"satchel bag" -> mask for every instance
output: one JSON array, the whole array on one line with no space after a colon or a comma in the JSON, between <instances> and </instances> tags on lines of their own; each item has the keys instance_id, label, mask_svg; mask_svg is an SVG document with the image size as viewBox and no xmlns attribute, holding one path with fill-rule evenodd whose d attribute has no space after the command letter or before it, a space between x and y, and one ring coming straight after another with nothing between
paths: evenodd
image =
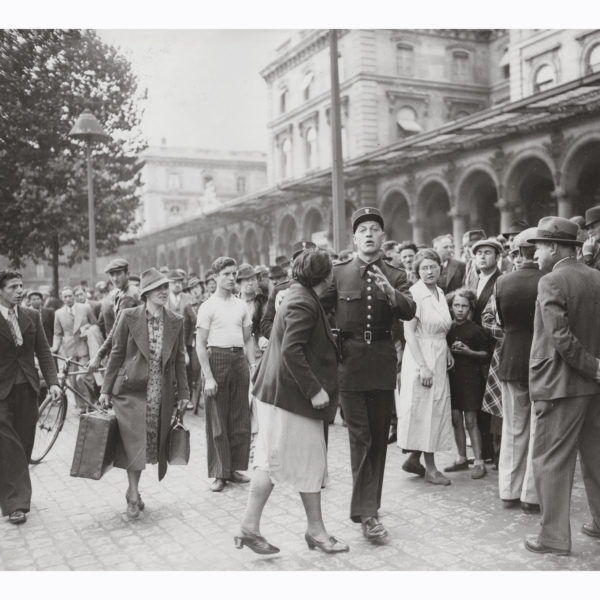
<instances>
[{"instance_id":1,"label":"satchel bag","mask_svg":"<svg viewBox=\"0 0 600 600\"><path fill-rule=\"evenodd\" d=\"M189 461L190 451L190 431L183 425L181 412L177 410L175 417L170 429L168 439L168 463L172 465L187 465Z\"/></svg>"},{"instance_id":2,"label":"satchel bag","mask_svg":"<svg viewBox=\"0 0 600 600\"><path fill-rule=\"evenodd\" d=\"M73 460L70 475L74 477L80 477L98 480L113 466L118 435L118 426L115 414L104 410L100 410L80 415L79 427Z\"/></svg>"}]
</instances>

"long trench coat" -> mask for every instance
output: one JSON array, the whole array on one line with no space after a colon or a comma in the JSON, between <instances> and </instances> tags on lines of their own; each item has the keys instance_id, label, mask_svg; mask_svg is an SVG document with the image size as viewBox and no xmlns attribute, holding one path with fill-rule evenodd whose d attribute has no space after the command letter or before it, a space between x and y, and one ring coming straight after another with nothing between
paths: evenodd
<instances>
[{"instance_id":1,"label":"long trench coat","mask_svg":"<svg viewBox=\"0 0 600 600\"><path fill-rule=\"evenodd\" d=\"M123 310L115 327L112 348L101 392L111 396L119 427L120 441L116 448L115 466L126 469L139 470L146 468L146 394L149 371L149 345L145 304L134 308ZM183 318L164 308L164 326L162 356L162 396L160 409L159 430L158 474L161 481L167 471L167 448L168 434L176 402L175 385L178 399L190 399L186 375L183 330Z\"/></svg>"}]
</instances>

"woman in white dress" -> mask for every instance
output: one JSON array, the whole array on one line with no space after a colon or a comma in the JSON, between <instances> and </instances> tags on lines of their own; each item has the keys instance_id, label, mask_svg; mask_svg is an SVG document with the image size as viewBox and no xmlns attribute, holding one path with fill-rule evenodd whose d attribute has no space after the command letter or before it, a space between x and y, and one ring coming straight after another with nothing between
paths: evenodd
<instances>
[{"instance_id":1,"label":"woman in white dress","mask_svg":"<svg viewBox=\"0 0 600 600\"><path fill-rule=\"evenodd\" d=\"M452 482L437 469L433 452L453 450L453 432L451 418L450 389L447 371L453 364L453 358L445 340L452 322L445 296L437 284L441 271L441 259L433 249L426 249L417 254L413 268L418 281L409 289L417 306L415 318L404 324L406 344L402 362L400 391L396 398L398 423L398 446L413 453L411 459L418 462L420 451L424 454L425 465L424 476L426 481L435 484L448 485Z\"/></svg>"}]
</instances>

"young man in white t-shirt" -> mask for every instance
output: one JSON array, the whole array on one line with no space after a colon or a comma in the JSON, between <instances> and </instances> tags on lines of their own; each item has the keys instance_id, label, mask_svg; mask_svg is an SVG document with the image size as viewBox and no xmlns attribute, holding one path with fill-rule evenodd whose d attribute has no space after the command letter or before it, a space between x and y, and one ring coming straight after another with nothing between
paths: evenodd
<instances>
[{"instance_id":1,"label":"young man in white t-shirt","mask_svg":"<svg viewBox=\"0 0 600 600\"><path fill-rule=\"evenodd\" d=\"M209 476L215 478L210 490L217 492L222 491L228 481L247 483L249 478L238 472L248 469L250 445L250 411L248 395L250 370L254 368L255 357L251 331L252 324L246 302L233 296L237 273L237 264L233 258L221 257L215 260L212 267L216 277L217 288L214 294L200 306L197 318L196 350L205 380L204 394L205 401L208 469Z\"/></svg>"}]
</instances>

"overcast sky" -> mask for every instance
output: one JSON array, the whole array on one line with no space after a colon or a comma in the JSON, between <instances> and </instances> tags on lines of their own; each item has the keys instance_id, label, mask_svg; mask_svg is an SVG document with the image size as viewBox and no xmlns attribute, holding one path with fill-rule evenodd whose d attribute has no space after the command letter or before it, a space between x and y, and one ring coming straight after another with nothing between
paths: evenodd
<instances>
[{"instance_id":1,"label":"overcast sky","mask_svg":"<svg viewBox=\"0 0 600 600\"><path fill-rule=\"evenodd\" d=\"M157 145L165 137L169 146L185 146L212 149L267 151L267 104L266 83L258 73L274 58L275 49L292 34L291 30L274 29L268 30L186 30L100 29L99 34L106 42L118 47L130 61L134 71L138 76L140 90L148 89L148 100L144 101L145 111L142 126L150 145Z\"/></svg>"}]
</instances>

